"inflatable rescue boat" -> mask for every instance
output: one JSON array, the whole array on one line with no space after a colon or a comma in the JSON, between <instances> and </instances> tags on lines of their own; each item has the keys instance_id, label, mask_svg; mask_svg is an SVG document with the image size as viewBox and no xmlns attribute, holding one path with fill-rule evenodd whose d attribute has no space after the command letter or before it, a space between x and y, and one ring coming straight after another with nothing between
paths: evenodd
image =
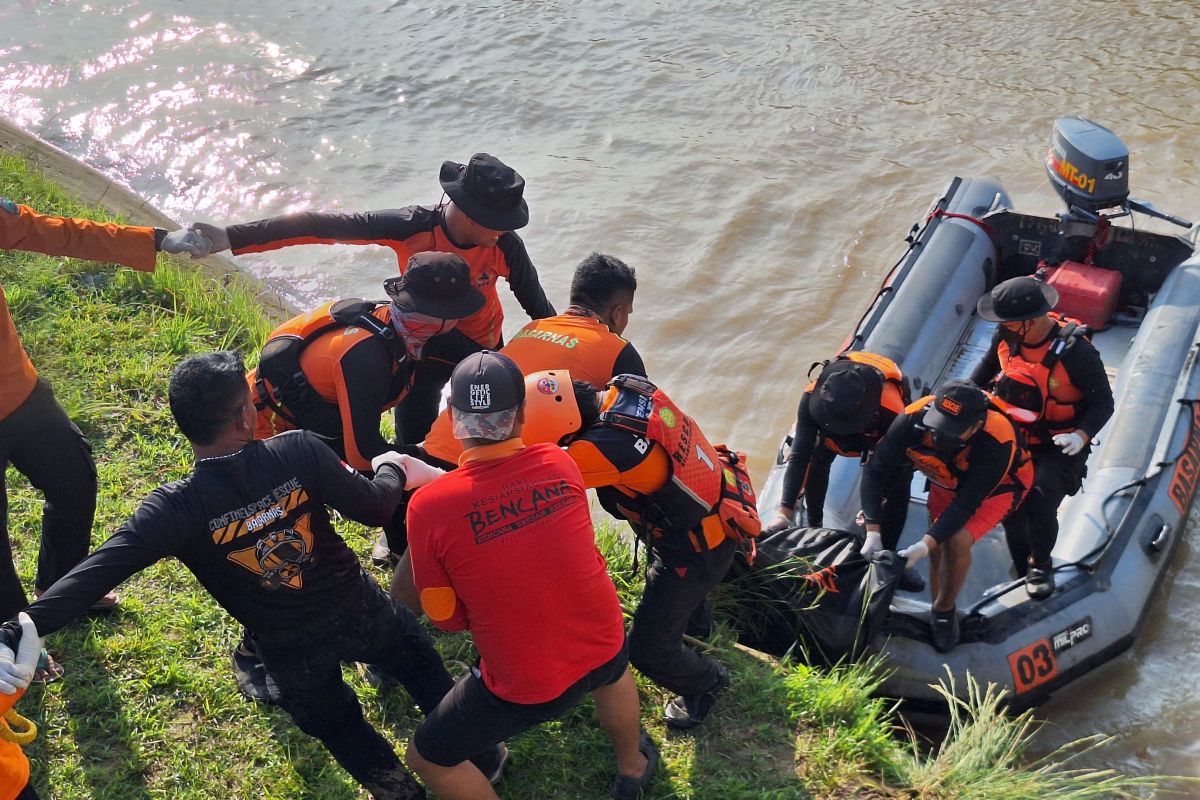
<instances>
[{"instance_id":1,"label":"inflatable rescue boat","mask_svg":"<svg viewBox=\"0 0 1200 800\"><path fill-rule=\"evenodd\" d=\"M1128 149L1114 133L1084 118L1057 119L1045 166L1068 209L1056 218L1014 212L1002 186L991 178L955 178L909 237L907 251L892 270L843 348L886 355L902 367L914 398L929 394L946 380L967 378L989 347L995 326L976 315L976 300L1001 280L1042 271L1060 292L1058 311L1088 324L1114 390L1116 411L1095 438L1082 490L1065 500L1059 510L1060 530L1053 556L1056 587L1049 599L1032 600L1014 575L1000 526L975 545L968 581L959 596L961 641L950 653L937 653L929 642L929 593L895 593L871 625L870 649L881 652L890 673L882 690L886 695L917 701L938 701L931 687L951 671L962 689L965 675L1006 688L1014 707L1034 705L1055 689L1121 653L1134 641L1183 534L1200 477L1200 265L1193 226L1128 196ZM832 470L825 507L826 526L855 532L861 469L857 459L837 458ZM913 482L907 524L898 548L914 543L928 527L925 479L918 472ZM789 434L759 495L763 519L770 519L778 504ZM795 530L764 537L757 547L770 563L787 558ZM1138 214L1192 229L1191 238L1139 230ZM778 643L797 638L777 629L768 638Z\"/></svg>"}]
</instances>

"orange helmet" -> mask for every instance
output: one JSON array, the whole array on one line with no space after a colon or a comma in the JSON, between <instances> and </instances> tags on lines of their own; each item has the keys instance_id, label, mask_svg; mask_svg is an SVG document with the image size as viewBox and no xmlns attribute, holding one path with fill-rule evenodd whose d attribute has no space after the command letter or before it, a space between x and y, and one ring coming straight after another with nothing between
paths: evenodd
<instances>
[{"instance_id":1,"label":"orange helmet","mask_svg":"<svg viewBox=\"0 0 1200 800\"><path fill-rule=\"evenodd\" d=\"M574 394L571 375L568 370L546 370L529 374L525 378L525 420L521 435L522 440L527 444L546 443L560 443L564 437L579 432L582 426L581 413Z\"/></svg>"}]
</instances>

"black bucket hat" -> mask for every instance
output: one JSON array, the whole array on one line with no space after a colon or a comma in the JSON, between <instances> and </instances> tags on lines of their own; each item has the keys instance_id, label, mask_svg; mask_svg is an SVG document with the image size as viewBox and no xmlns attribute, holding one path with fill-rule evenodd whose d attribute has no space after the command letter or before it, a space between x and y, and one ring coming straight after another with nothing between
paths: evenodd
<instances>
[{"instance_id":1,"label":"black bucket hat","mask_svg":"<svg viewBox=\"0 0 1200 800\"><path fill-rule=\"evenodd\" d=\"M410 257L403 275L385 280L384 289L395 305L402 311L419 313L443 319L461 319L483 308L485 297L471 285L468 266L462 258L454 254L429 251L417 253Z\"/></svg>"},{"instance_id":2,"label":"black bucket hat","mask_svg":"<svg viewBox=\"0 0 1200 800\"><path fill-rule=\"evenodd\" d=\"M442 165L439 177L442 188L458 208L477 224L494 231L512 231L526 226L529 218L527 202L522 198L525 184L522 176L497 158L486 153L476 153L466 165L446 160Z\"/></svg>"},{"instance_id":3,"label":"black bucket hat","mask_svg":"<svg viewBox=\"0 0 1200 800\"><path fill-rule=\"evenodd\" d=\"M970 427L985 418L987 410L987 397L981 389L969 381L951 380L942 385L935 394L933 402L924 413L922 422L925 426L949 437L960 438Z\"/></svg>"},{"instance_id":4,"label":"black bucket hat","mask_svg":"<svg viewBox=\"0 0 1200 800\"><path fill-rule=\"evenodd\" d=\"M838 359L827 365L818 376L808 401L809 412L819 427L835 435L859 435L868 428L879 410L884 378L879 370L870 365L845 359Z\"/></svg>"},{"instance_id":5,"label":"black bucket hat","mask_svg":"<svg viewBox=\"0 0 1200 800\"><path fill-rule=\"evenodd\" d=\"M1026 275L1007 280L997 285L977 301L977 312L981 318L994 322L1024 321L1036 318L1052 310L1060 300L1057 290L1040 280Z\"/></svg>"}]
</instances>

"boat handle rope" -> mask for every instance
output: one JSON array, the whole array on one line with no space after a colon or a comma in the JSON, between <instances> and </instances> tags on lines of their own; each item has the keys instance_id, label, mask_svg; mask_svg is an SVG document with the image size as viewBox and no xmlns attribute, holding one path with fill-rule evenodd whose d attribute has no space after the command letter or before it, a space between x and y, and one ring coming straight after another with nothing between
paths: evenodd
<instances>
[{"instance_id":1,"label":"boat handle rope","mask_svg":"<svg viewBox=\"0 0 1200 800\"><path fill-rule=\"evenodd\" d=\"M1101 514L1106 534L1104 540L1091 551L1076 561L1065 563L1054 567L1054 571L1073 566L1081 568L1089 572L1094 571L1096 564L1111 543L1124 520L1123 516L1118 526L1113 527L1107 512L1108 503L1122 493L1132 488L1141 488L1154 476L1148 473L1139 478L1129 481L1111 492L1101 504ZM1184 455L1195 437L1195 425L1189 425L1188 433L1178 454L1171 458L1157 463L1152 468L1157 470L1173 465ZM1200 401L1200 398L1177 398L1176 402L1190 408Z\"/></svg>"},{"instance_id":2,"label":"boat handle rope","mask_svg":"<svg viewBox=\"0 0 1200 800\"><path fill-rule=\"evenodd\" d=\"M1101 503L1101 513L1105 530L1105 536L1102 542L1079 559L1052 566L1051 572L1059 572L1073 567L1089 573L1094 572L1099 559L1108 548L1125 518L1115 527L1111 523L1107 511L1108 503L1122 493L1132 488L1139 488L1147 483L1152 476L1147 474L1122 485L1111 492ZM1025 584L1024 579L1017 579L1010 582L1002 588L987 593L966 611L965 616L970 617L978 614L983 607ZM1187 450L1194 437L1195 427L1189 425L1188 434L1179 453L1175 457L1156 463L1155 468L1162 468L1176 463ZM1177 398L1176 403L1190 407L1200 402L1200 398ZM1127 515L1131 509L1125 509Z\"/></svg>"},{"instance_id":3,"label":"boat handle rope","mask_svg":"<svg viewBox=\"0 0 1200 800\"><path fill-rule=\"evenodd\" d=\"M933 219L939 217L964 220L976 224L990 236L994 236L994 229L991 225L979 218L966 214L947 211L941 208L935 208L926 218L927 223Z\"/></svg>"}]
</instances>

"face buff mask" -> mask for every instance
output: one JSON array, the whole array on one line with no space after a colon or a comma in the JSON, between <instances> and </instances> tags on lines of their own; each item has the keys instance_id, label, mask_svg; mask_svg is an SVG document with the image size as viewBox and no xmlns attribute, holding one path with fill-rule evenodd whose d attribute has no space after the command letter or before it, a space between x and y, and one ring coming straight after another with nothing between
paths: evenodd
<instances>
[{"instance_id":1,"label":"face buff mask","mask_svg":"<svg viewBox=\"0 0 1200 800\"><path fill-rule=\"evenodd\" d=\"M411 360L419 360L425 345L433 336L452 330L458 320L448 320L419 313L401 310L393 303L390 310L391 323L404 342L407 354Z\"/></svg>"},{"instance_id":2,"label":"face buff mask","mask_svg":"<svg viewBox=\"0 0 1200 800\"><path fill-rule=\"evenodd\" d=\"M933 429L929 430L932 447L939 452L946 453L956 452L966 446L966 442L958 437L949 436Z\"/></svg>"},{"instance_id":3,"label":"face buff mask","mask_svg":"<svg viewBox=\"0 0 1200 800\"><path fill-rule=\"evenodd\" d=\"M1019 345L1023 343L1030 330L1032 330L1033 324L1031 320L1021 321L1017 328L1013 329L1006 325L1000 325L1000 336L1002 340L1008 343L1010 347Z\"/></svg>"}]
</instances>

